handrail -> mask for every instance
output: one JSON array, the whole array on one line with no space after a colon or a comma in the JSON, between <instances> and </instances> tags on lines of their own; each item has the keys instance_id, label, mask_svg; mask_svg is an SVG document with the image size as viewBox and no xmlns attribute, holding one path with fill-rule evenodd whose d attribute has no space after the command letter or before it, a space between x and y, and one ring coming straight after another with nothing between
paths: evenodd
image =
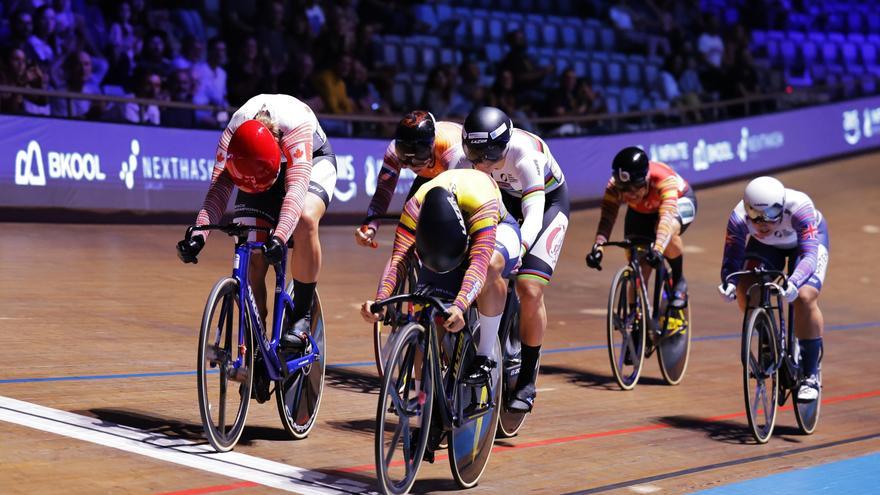
<instances>
[{"instance_id":1,"label":"handrail","mask_svg":"<svg viewBox=\"0 0 880 495\"><path fill-rule=\"evenodd\" d=\"M804 105L804 95L809 97L808 104L821 102L829 100L827 91L837 89L837 86L813 88L809 91L793 94L786 92L754 95L733 99L707 102L694 106L679 106L666 109L656 109L628 112L570 116L537 117L529 119L532 124L581 124L608 121L613 122L616 129L618 122L659 116L677 116L682 117L689 113L706 111L743 105L748 106L759 102L780 101L787 104ZM54 98L60 98L121 103L132 103L144 106L153 105L162 108L190 109L195 111L226 112L232 113L239 107L227 107L215 105L203 105L185 102L99 94L87 94L68 91L50 90L4 85L0 85L0 94L7 93ZM396 124L400 116L392 115L352 114L331 114L319 113L318 118L324 120L340 120L358 122ZM462 119L449 118L449 120L461 122Z\"/></svg>"}]
</instances>

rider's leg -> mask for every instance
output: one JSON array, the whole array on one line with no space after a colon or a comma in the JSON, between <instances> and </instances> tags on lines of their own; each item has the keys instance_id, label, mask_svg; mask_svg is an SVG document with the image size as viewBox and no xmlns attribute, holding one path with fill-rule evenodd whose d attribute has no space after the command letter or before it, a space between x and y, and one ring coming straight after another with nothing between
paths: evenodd
<instances>
[{"instance_id":1,"label":"rider's leg","mask_svg":"<svg viewBox=\"0 0 880 495\"><path fill-rule=\"evenodd\" d=\"M794 321L795 333L798 339L801 351L801 362L804 368L804 376L817 375L819 357L821 352L823 337L824 319L817 302L820 291L811 285L805 285L798 290L798 297L794 302Z\"/></svg>"},{"instance_id":2,"label":"rider's leg","mask_svg":"<svg viewBox=\"0 0 880 495\"><path fill-rule=\"evenodd\" d=\"M480 334L480 340L477 354L493 358L494 343L497 337L506 297L506 285L505 280L502 276L506 261L505 256L497 250L493 254L487 272L485 283L477 299L481 329Z\"/></svg>"},{"instance_id":3,"label":"rider's leg","mask_svg":"<svg viewBox=\"0 0 880 495\"><path fill-rule=\"evenodd\" d=\"M517 281L516 286L517 293L520 299L520 326L522 349L522 360L520 372L518 376L516 389L520 389L530 384L534 384L536 376L538 361L546 327L547 319L543 297L545 282L529 278L520 277Z\"/></svg>"},{"instance_id":4,"label":"rider's leg","mask_svg":"<svg viewBox=\"0 0 880 495\"><path fill-rule=\"evenodd\" d=\"M294 244L291 257L292 265L291 271L294 284L294 310L291 319L296 322L305 317L307 313L311 308L318 276L320 272L322 255L320 242L318 233L320 220L326 210L325 202L317 195L306 193L304 206L301 216L293 234Z\"/></svg>"}]
</instances>

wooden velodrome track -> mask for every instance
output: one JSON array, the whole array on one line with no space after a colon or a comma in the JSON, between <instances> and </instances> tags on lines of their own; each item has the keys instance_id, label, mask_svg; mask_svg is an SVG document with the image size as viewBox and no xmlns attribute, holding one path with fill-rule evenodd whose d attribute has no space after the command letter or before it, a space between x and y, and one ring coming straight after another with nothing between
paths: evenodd
<instances>
[{"instance_id":1,"label":"wooden velodrome track","mask_svg":"<svg viewBox=\"0 0 880 495\"><path fill-rule=\"evenodd\" d=\"M273 402L252 405L247 428L234 456L218 460L179 451L204 449L195 384L197 329L206 296L216 279L229 273L231 240L214 235L197 266L180 264L173 249L183 232L182 226L140 226L3 224L0 245L0 493L275 493L281 487L307 492L319 484L353 492L374 490L373 426L379 384L372 363L370 331L356 313L359 302L373 295L394 228L384 227L379 251L355 247L351 227L323 227L324 265L320 287L327 324L329 368L317 426L306 441L286 440ZM471 493L681 493L880 450L880 295L880 266L876 246L880 238L880 154L855 157L779 174L787 186L809 192L828 220L832 247L829 273L820 303L826 320L824 403L819 429L813 436L799 436L791 409L781 411L774 438L764 446L752 442L744 415L739 348L741 318L735 305L723 305L716 293L726 217L740 196L745 180L697 192L700 213L685 237L687 248L685 269L690 285L696 338L686 378L680 387L663 386L653 357L634 392L619 391L611 376L605 346L605 307L610 279L623 257L619 252L606 257L604 272L587 271L582 260L597 224L598 210L574 212L560 266L547 295L549 322L536 408L518 437L499 441L479 486ZM413 492L445 492L457 489L445 458L423 466ZM284 477L310 480L298 486Z\"/></svg>"}]
</instances>

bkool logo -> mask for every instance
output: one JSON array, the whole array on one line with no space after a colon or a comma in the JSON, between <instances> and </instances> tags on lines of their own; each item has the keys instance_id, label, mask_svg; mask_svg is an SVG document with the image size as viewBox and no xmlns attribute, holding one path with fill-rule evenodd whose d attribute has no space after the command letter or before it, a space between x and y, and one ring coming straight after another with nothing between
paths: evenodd
<instances>
[{"instance_id":1,"label":"bkool logo","mask_svg":"<svg viewBox=\"0 0 880 495\"><path fill-rule=\"evenodd\" d=\"M25 150L19 150L16 155L15 164L15 185L38 186L46 186L46 180L41 150L38 142L32 139Z\"/></svg>"}]
</instances>

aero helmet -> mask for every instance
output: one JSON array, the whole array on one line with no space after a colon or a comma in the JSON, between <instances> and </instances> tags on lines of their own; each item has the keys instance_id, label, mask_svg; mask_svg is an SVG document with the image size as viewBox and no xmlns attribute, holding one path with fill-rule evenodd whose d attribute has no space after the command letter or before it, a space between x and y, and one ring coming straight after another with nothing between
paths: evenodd
<instances>
[{"instance_id":1,"label":"aero helmet","mask_svg":"<svg viewBox=\"0 0 880 495\"><path fill-rule=\"evenodd\" d=\"M493 107L481 107L472 111L467 117L463 125L462 145L467 159L473 163L488 162L495 162L501 160L505 155L512 133L513 125L511 119L500 109Z\"/></svg>"},{"instance_id":2,"label":"aero helmet","mask_svg":"<svg viewBox=\"0 0 880 495\"><path fill-rule=\"evenodd\" d=\"M396 130L394 144L396 153L401 162L407 165L420 167L428 164L433 157L433 149L435 137L435 121L433 115L426 111L416 110L405 115L403 119L399 122Z\"/></svg>"},{"instance_id":3,"label":"aero helmet","mask_svg":"<svg viewBox=\"0 0 880 495\"><path fill-rule=\"evenodd\" d=\"M614 180L616 185L624 188L644 185L647 180L649 165L649 160L645 151L637 147L626 147L616 154L612 163L612 168Z\"/></svg>"},{"instance_id":4,"label":"aero helmet","mask_svg":"<svg viewBox=\"0 0 880 495\"><path fill-rule=\"evenodd\" d=\"M281 153L279 145L273 133L261 122L257 120L247 120L239 126L233 134L228 145L225 168L228 172L236 186L246 193L259 193L268 189L273 185L279 174Z\"/></svg>"},{"instance_id":5,"label":"aero helmet","mask_svg":"<svg viewBox=\"0 0 880 495\"><path fill-rule=\"evenodd\" d=\"M444 273L454 270L464 261L468 250L468 236L464 220L455 195L451 192L442 187L434 187L427 192L421 206L416 229L416 251L421 262L429 269L438 273Z\"/></svg>"},{"instance_id":6,"label":"aero helmet","mask_svg":"<svg viewBox=\"0 0 880 495\"><path fill-rule=\"evenodd\" d=\"M763 176L753 180L746 186L743 197L743 203L747 215L753 222L761 222L774 223L780 221L783 215L785 202L785 186L775 178Z\"/></svg>"}]
</instances>

